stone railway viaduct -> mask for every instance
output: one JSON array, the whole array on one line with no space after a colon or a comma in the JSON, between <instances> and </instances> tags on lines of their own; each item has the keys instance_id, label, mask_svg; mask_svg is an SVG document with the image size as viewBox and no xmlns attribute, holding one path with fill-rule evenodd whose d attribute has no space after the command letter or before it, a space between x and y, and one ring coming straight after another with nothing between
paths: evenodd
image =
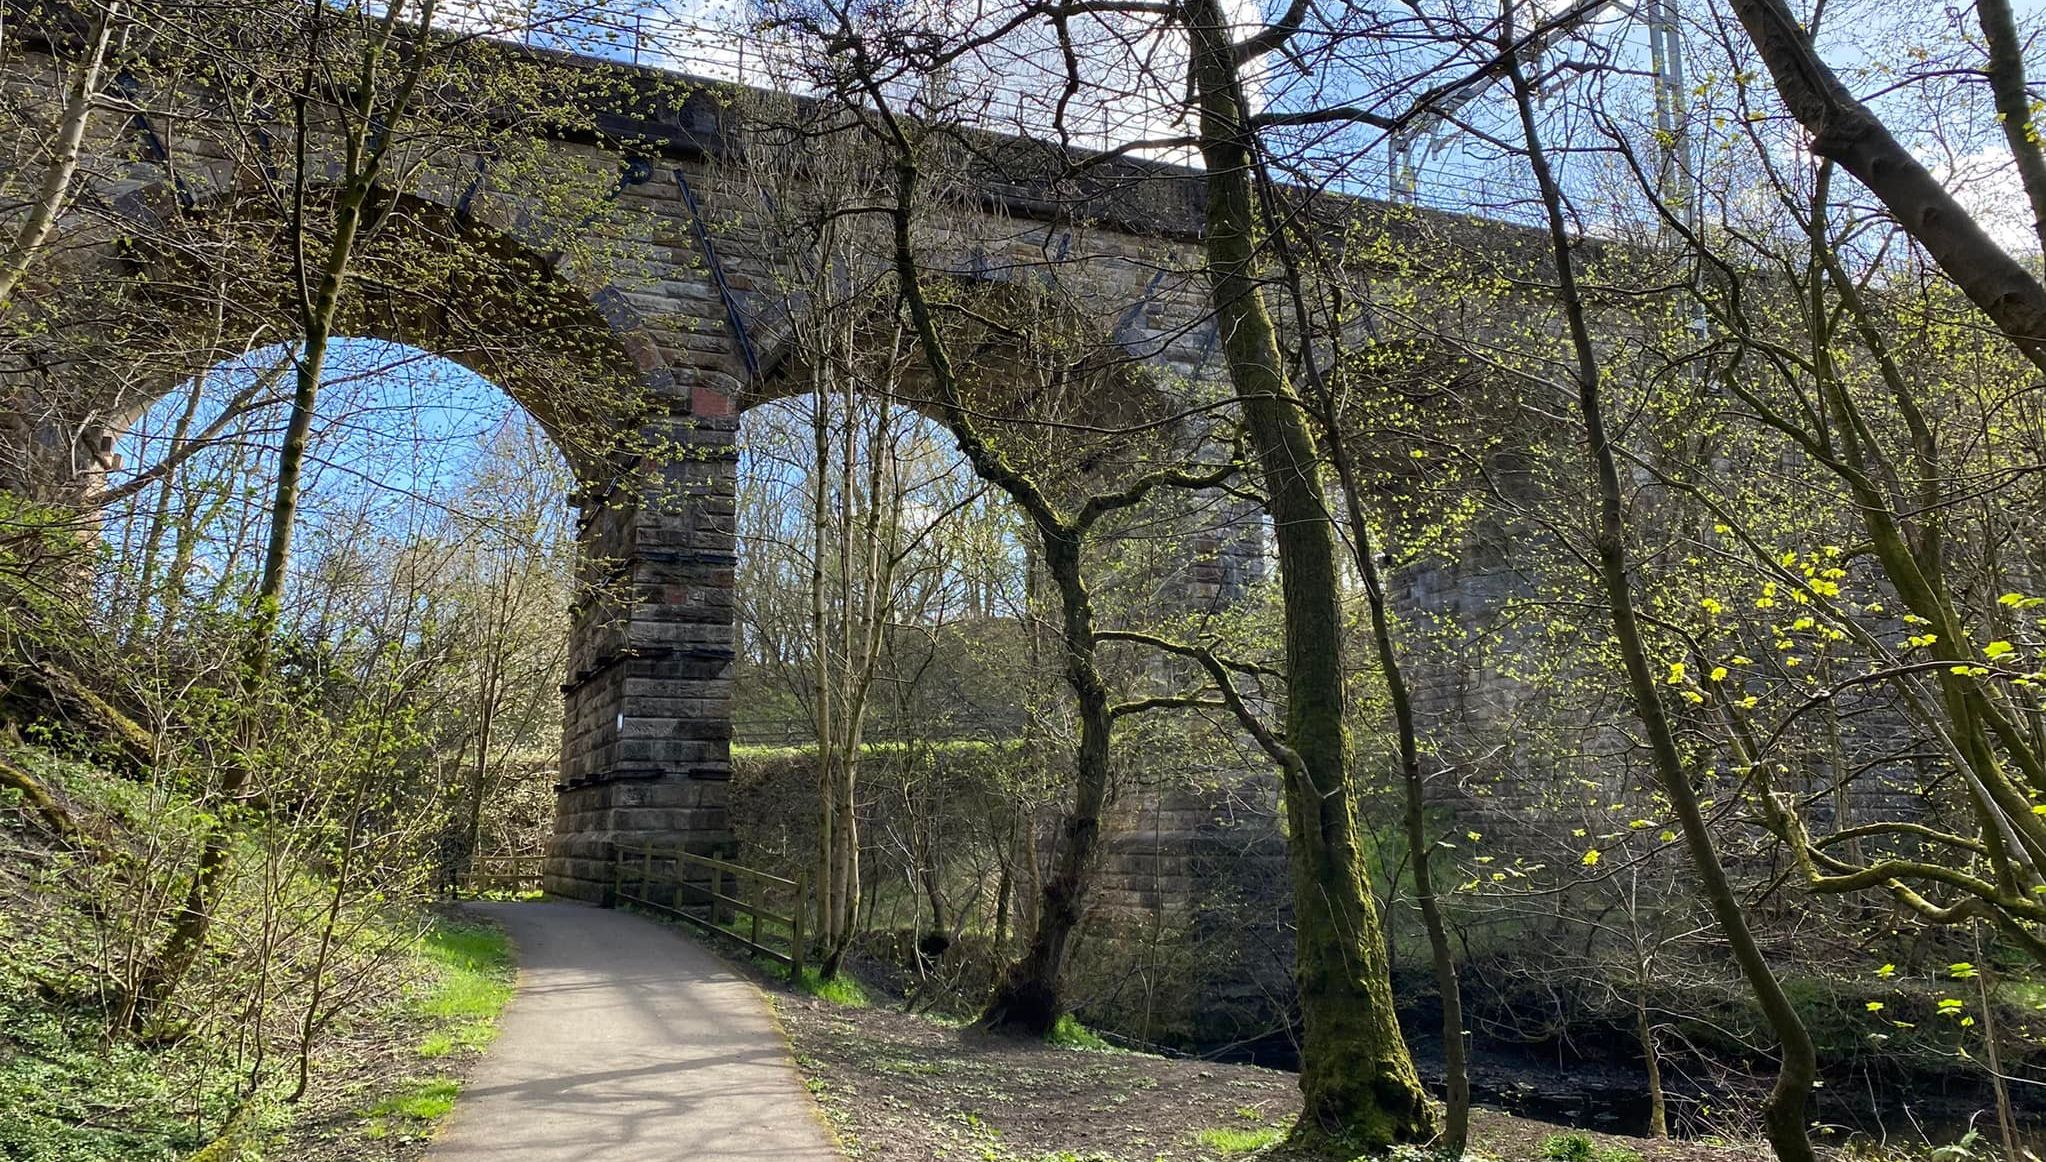
<instances>
[{"instance_id":1,"label":"stone railway viaduct","mask_svg":"<svg viewBox=\"0 0 2046 1162\"><path fill-rule=\"evenodd\" d=\"M595 109L595 132L567 133L547 146L551 171L570 174L601 213L599 248L567 242L518 182L495 181L488 157L441 158L402 198L416 213L484 238L579 324L537 329L527 312L481 309L461 327L404 308L362 310L350 333L405 342L478 368L557 432L592 408L591 368L629 383L613 425L634 428L641 450L633 456L568 454L579 476L585 560L603 563L612 597L583 601L573 619L556 832L545 870L549 892L598 899L608 886L613 843L650 841L710 848L728 843L738 420L747 406L798 390L786 339L791 323L782 243L761 225L762 186L747 173L761 140L746 119L787 99L563 56L556 67L625 76L615 101ZM1046 146L988 137L944 219L931 227L930 252L939 272L976 282L1008 282L1061 294L1112 343L1174 383L1211 386L1221 370L1197 245L1204 198L1198 173L1130 160L1072 171ZM100 119L75 218L85 237L119 220L170 230L178 217L250 184L248 146L193 119L144 112ZM210 361L210 356L141 388L22 387L6 433L6 486L46 494L86 491L108 469L119 430L153 400ZM1193 601L1215 601L1254 565L1255 546L1242 537L1190 546L1182 591ZM1155 810L1147 826L1152 846L1199 826L1200 803ZM132 278L141 259L100 246L92 259ZM512 363L497 353L521 345L551 353L552 362ZM62 65L45 59L15 86L48 85ZM1357 213L1395 218L1407 211L1356 202Z\"/></svg>"}]
</instances>

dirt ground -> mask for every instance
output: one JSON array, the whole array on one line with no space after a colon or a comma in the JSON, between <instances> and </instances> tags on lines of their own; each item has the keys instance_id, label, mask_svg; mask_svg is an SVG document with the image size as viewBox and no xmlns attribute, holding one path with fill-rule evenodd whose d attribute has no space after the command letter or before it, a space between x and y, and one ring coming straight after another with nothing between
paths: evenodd
<instances>
[{"instance_id":1,"label":"dirt ground","mask_svg":"<svg viewBox=\"0 0 2046 1162\"><path fill-rule=\"evenodd\" d=\"M957 1158L991 1162L1176 1162L1247 1157L1260 1137L1274 1137L1299 1111L1295 1075L1257 1067L1171 1059L1124 1051L1070 1049L995 1037L877 1008L849 1008L777 991L773 997L804 1074L838 1130L849 1157L867 1162L930 1162ZM1501 1162L1536 1162L1546 1139L1568 1128L1482 1110L1474 1116L1474 1147ZM1596 1144L1631 1148L1649 1162L1744 1162L1766 1152L1693 1143L1669 1143L1591 1133Z\"/></svg>"},{"instance_id":2,"label":"dirt ground","mask_svg":"<svg viewBox=\"0 0 2046 1162\"><path fill-rule=\"evenodd\" d=\"M434 1034L457 1034L470 1017L421 1013L415 1004L422 968L414 961L395 964L381 991L384 1003L363 1007L329 1032L315 1060L315 1081L278 1140L269 1142L263 1156L276 1162L415 1162L425 1156L446 1110L483 1057L485 1049L459 1041L442 1056L423 1057L420 1046ZM456 907L448 914L466 924L479 923L475 913ZM401 1108L408 1096L425 1102L421 1107Z\"/></svg>"},{"instance_id":3,"label":"dirt ground","mask_svg":"<svg viewBox=\"0 0 2046 1162\"><path fill-rule=\"evenodd\" d=\"M281 1141L271 1145L265 1156L285 1162L404 1162L424 1156L434 1127L430 1121L398 1117L373 1119L367 1114L380 1100L403 1091L426 1075L464 1080L481 1054L459 1054L437 1062L423 1063L413 1047L434 1029L434 1021L396 1012L378 1014L335 1036L316 1062L322 1080L311 1089Z\"/></svg>"}]
</instances>

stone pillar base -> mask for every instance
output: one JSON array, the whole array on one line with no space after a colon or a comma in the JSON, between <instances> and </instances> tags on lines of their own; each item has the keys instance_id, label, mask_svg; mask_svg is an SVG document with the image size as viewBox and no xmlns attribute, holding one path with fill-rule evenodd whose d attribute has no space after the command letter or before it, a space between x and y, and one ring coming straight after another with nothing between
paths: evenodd
<instances>
[{"instance_id":1,"label":"stone pillar base","mask_svg":"<svg viewBox=\"0 0 2046 1162\"><path fill-rule=\"evenodd\" d=\"M714 856L728 856L732 842L727 810L728 783L723 779L671 775L642 779L612 781L559 789L555 829L543 867L543 886L547 894L599 904L611 904L614 862L619 845L652 845Z\"/></svg>"}]
</instances>

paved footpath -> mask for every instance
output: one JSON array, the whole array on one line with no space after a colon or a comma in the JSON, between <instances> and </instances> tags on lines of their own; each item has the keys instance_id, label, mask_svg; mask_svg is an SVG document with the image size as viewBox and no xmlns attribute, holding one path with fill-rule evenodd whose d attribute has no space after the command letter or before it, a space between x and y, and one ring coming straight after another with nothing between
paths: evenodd
<instances>
[{"instance_id":1,"label":"paved footpath","mask_svg":"<svg viewBox=\"0 0 2046 1162\"><path fill-rule=\"evenodd\" d=\"M518 952L518 991L503 1015L500 1034L461 1091L454 1110L428 1154L434 1162L733 1162L750 1158L788 1162L842 1162L759 988L694 941L640 917L569 903L474 904L476 911L504 924Z\"/></svg>"}]
</instances>

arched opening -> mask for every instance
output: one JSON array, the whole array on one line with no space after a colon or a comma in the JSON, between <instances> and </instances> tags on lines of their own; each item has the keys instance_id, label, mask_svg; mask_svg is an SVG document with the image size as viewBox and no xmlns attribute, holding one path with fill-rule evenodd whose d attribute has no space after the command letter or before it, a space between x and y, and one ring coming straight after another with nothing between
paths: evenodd
<instances>
[{"instance_id":1,"label":"arched opening","mask_svg":"<svg viewBox=\"0 0 2046 1162\"><path fill-rule=\"evenodd\" d=\"M1053 288L961 280L943 285L949 354L962 380L956 408L943 399L892 304L828 304L795 322L770 376L746 395L736 522L740 546L732 820L746 857L832 887L817 923L828 934L841 896L858 901L860 918L840 925L875 942L908 973L924 973L963 940L977 951L950 964L1001 967L1013 935L1030 932L1056 864L1062 824L1078 799L1077 718L1069 677L1063 594L1039 558L1046 539L1005 492L980 480L952 426L994 446L1049 502L1069 512L1126 488L1175 458L1227 456L1229 444L1195 399L1200 387L1158 372ZM1240 498L1217 491L1151 495L1148 484L1139 498L1076 538L1098 629L1180 614L1188 627L1236 602L1248 579L1218 580L1219 570L1242 564L1259 526ZM1155 843L1164 786L1190 769L1172 740L1144 740L1118 752L1108 794L1115 839L1093 899L1106 912L1158 900ZM1096 653L1104 684L1130 695L1176 689L1150 658L1120 645ZM905 522L903 493L935 482L925 521ZM925 590L891 569L921 562L941 583ZM929 476L902 470L904 462L930 464ZM911 544L929 532L941 545Z\"/></svg>"},{"instance_id":2,"label":"arched opening","mask_svg":"<svg viewBox=\"0 0 2046 1162\"><path fill-rule=\"evenodd\" d=\"M870 707L866 736L871 741L900 741L913 726L920 738L1004 737L1015 734L1022 708L1007 688L998 693L956 656L964 639L1025 618L1030 553L1011 506L974 476L942 424L885 395L806 393L755 406L742 415L735 520L739 549L735 612L735 745L792 746L811 738L815 723L815 654L820 639L835 653L866 651L860 635L872 630L882 693ZM952 695L943 706L918 696L943 686Z\"/></svg>"},{"instance_id":3,"label":"arched opening","mask_svg":"<svg viewBox=\"0 0 2046 1162\"><path fill-rule=\"evenodd\" d=\"M955 842L969 826L993 836L1017 830L1020 816L993 789L993 767L1016 759L1056 676L1026 662L1044 655L1023 642L1042 628L1033 618L1029 539L1010 502L975 476L944 427L872 383L775 398L744 413L735 521L739 551L735 609L732 829L746 859L793 871L827 858L838 862L810 882L833 885L841 911L856 904L884 929L945 942L969 895L993 889L1009 846ZM850 882L861 884L851 904L843 896Z\"/></svg>"},{"instance_id":4,"label":"arched opening","mask_svg":"<svg viewBox=\"0 0 2046 1162\"><path fill-rule=\"evenodd\" d=\"M341 721L360 721L374 701L406 690L408 723L390 746L384 792L394 812L425 823L416 839L430 855L436 882L450 884L485 853L537 851L545 840L562 750L561 692L577 578L572 474L561 449L533 415L488 380L455 362L404 343L342 339L331 353L311 432L274 650L279 680ZM148 407L119 438L100 529L112 567L99 572L93 595L103 625L115 627L128 653L174 660L194 680L228 681L216 668L235 655L233 638L246 624L262 565L294 349L273 344L194 377ZM187 441L210 429L216 434L187 456L176 455Z\"/></svg>"},{"instance_id":5,"label":"arched opening","mask_svg":"<svg viewBox=\"0 0 2046 1162\"><path fill-rule=\"evenodd\" d=\"M422 442L474 450L469 499L485 508L514 494L537 506L534 526L573 538L572 554L552 535L543 558L552 577L570 555L575 579L550 607L559 623L550 671L521 679L532 707L556 703L558 827L550 845L550 884L568 895L601 896L616 836L721 836L730 643L729 421L696 417L641 306L649 302L627 261L606 265L604 245L555 224L549 248L488 225L461 198L451 206L404 194L390 197L354 262L331 353L324 424L341 433L398 423L374 451L334 449L314 456L307 481L310 504L293 539L298 568L363 572L363 584L390 583L360 562L373 549L404 557L413 580L430 561L399 537L370 534L400 496L421 501L453 479L416 456ZM289 392L295 374L290 252L263 206L201 204L158 215L147 232L77 241L66 287L107 287L101 325L54 333L25 372L9 371L2 481L9 493L79 514L120 549L146 547L158 505L170 497L169 520L191 503L223 539L186 559L157 552L148 575L100 585L102 599L119 602L129 634L163 618L167 582L189 626L194 590L231 595L246 567L249 532L269 511L260 477L276 424L259 404ZM310 642L418 639L426 612L415 604L391 613L393 630L367 626L364 605L336 600L324 611L291 610L289 633ZM210 465L241 469L249 485L209 507L165 486ZM491 784L510 758L478 762L485 730L473 726L467 749L438 749L448 773L465 762ZM140 215L176 201L138 196L123 203ZM353 496L348 522L319 509ZM531 467L504 472L517 451ZM529 782L545 783L535 756ZM609 278L642 291L637 301ZM535 747L527 730L515 750Z\"/></svg>"}]
</instances>

